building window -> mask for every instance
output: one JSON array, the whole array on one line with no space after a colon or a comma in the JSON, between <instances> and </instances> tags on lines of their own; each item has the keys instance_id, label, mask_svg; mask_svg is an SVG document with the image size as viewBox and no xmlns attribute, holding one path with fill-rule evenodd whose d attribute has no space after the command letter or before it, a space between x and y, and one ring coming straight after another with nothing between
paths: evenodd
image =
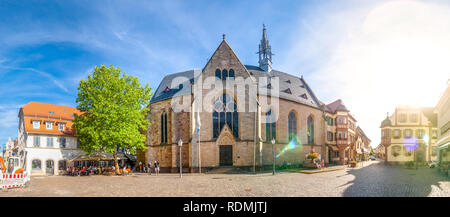
<instances>
[{"instance_id":1,"label":"building window","mask_svg":"<svg viewBox=\"0 0 450 217\"><path fill-rule=\"evenodd\" d=\"M288 131L289 135L288 136L290 141L297 136L297 121L296 116L294 112L290 112L288 116Z\"/></svg>"},{"instance_id":2,"label":"building window","mask_svg":"<svg viewBox=\"0 0 450 217\"><path fill-rule=\"evenodd\" d=\"M435 139L437 138L437 130L432 130L432 138Z\"/></svg>"},{"instance_id":3,"label":"building window","mask_svg":"<svg viewBox=\"0 0 450 217\"><path fill-rule=\"evenodd\" d=\"M327 137L328 141L333 141L333 133L328 131L327 133Z\"/></svg>"},{"instance_id":4,"label":"building window","mask_svg":"<svg viewBox=\"0 0 450 217\"><path fill-rule=\"evenodd\" d=\"M437 156L437 152L436 149L433 148L432 150L432 154L430 154L434 157Z\"/></svg>"},{"instance_id":5,"label":"building window","mask_svg":"<svg viewBox=\"0 0 450 217\"><path fill-rule=\"evenodd\" d=\"M413 122L418 122L418 114L416 113L412 114L410 116L410 121Z\"/></svg>"},{"instance_id":6,"label":"building window","mask_svg":"<svg viewBox=\"0 0 450 217\"><path fill-rule=\"evenodd\" d=\"M399 129L395 129L394 132L393 136L395 137L393 138L399 138L400 136L400 130Z\"/></svg>"},{"instance_id":7,"label":"building window","mask_svg":"<svg viewBox=\"0 0 450 217\"><path fill-rule=\"evenodd\" d=\"M406 129L405 132L405 138L409 138L412 137L412 130L410 129Z\"/></svg>"},{"instance_id":8,"label":"building window","mask_svg":"<svg viewBox=\"0 0 450 217\"><path fill-rule=\"evenodd\" d=\"M62 137L58 140L61 140L59 141L60 143L60 148L66 148L66 138Z\"/></svg>"},{"instance_id":9,"label":"building window","mask_svg":"<svg viewBox=\"0 0 450 217\"><path fill-rule=\"evenodd\" d=\"M339 158L339 151L333 151L333 157L335 158Z\"/></svg>"},{"instance_id":10,"label":"building window","mask_svg":"<svg viewBox=\"0 0 450 217\"><path fill-rule=\"evenodd\" d=\"M64 131L65 127L65 124L64 123L60 123L58 124L58 128L60 131Z\"/></svg>"},{"instance_id":11,"label":"building window","mask_svg":"<svg viewBox=\"0 0 450 217\"><path fill-rule=\"evenodd\" d=\"M41 170L41 165L42 167L41 162L40 160L39 160L33 160L32 163L32 170Z\"/></svg>"},{"instance_id":12,"label":"building window","mask_svg":"<svg viewBox=\"0 0 450 217\"><path fill-rule=\"evenodd\" d=\"M33 146L36 147L40 147L40 136L34 136L33 139Z\"/></svg>"},{"instance_id":13,"label":"building window","mask_svg":"<svg viewBox=\"0 0 450 217\"><path fill-rule=\"evenodd\" d=\"M58 166L59 170L66 170L66 160L59 160L58 162Z\"/></svg>"},{"instance_id":14,"label":"building window","mask_svg":"<svg viewBox=\"0 0 450 217\"><path fill-rule=\"evenodd\" d=\"M221 79L221 70L220 69L216 69L215 76L216 77L219 79Z\"/></svg>"},{"instance_id":15,"label":"building window","mask_svg":"<svg viewBox=\"0 0 450 217\"><path fill-rule=\"evenodd\" d=\"M33 129L39 129L40 127L40 121L33 121Z\"/></svg>"},{"instance_id":16,"label":"building window","mask_svg":"<svg viewBox=\"0 0 450 217\"><path fill-rule=\"evenodd\" d=\"M223 69L222 72L222 80L226 80L226 79L228 76L228 71L225 69Z\"/></svg>"},{"instance_id":17,"label":"building window","mask_svg":"<svg viewBox=\"0 0 450 217\"><path fill-rule=\"evenodd\" d=\"M161 131L161 144L166 144L167 142L167 113L163 112L161 115L161 125L160 123Z\"/></svg>"},{"instance_id":18,"label":"building window","mask_svg":"<svg viewBox=\"0 0 450 217\"><path fill-rule=\"evenodd\" d=\"M401 123L405 123L407 118L406 114L399 114L399 122Z\"/></svg>"},{"instance_id":19,"label":"building window","mask_svg":"<svg viewBox=\"0 0 450 217\"><path fill-rule=\"evenodd\" d=\"M229 72L229 78L234 79L235 77L235 73L233 69L230 69Z\"/></svg>"},{"instance_id":20,"label":"building window","mask_svg":"<svg viewBox=\"0 0 450 217\"><path fill-rule=\"evenodd\" d=\"M423 139L424 135L424 130L422 129L418 129L417 131L416 129L416 134L418 139Z\"/></svg>"},{"instance_id":21,"label":"building window","mask_svg":"<svg viewBox=\"0 0 450 217\"><path fill-rule=\"evenodd\" d=\"M46 128L47 130L51 130L53 127L53 122L45 122L46 124Z\"/></svg>"},{"instance_id":22,"label":"building window","mask_svg":"<svg viewBox=\"0 0 450 217\"><path fill-rule=\"evenodd\" d=\"M338 139L343 139L342 136L342 132L338 132Z\"/></svg>"},{"instance_id":23,"label":"building window","mask_svg":"<svg viewBox=\"0 0 450 217\"><path fill-rule=\"evenodd\" d=\"M399 146L393 146L392 149L392 154L394 157L399 156L401 151L401 147Z\"/></svg>"},{"instance_id":24,"label":"building window","mask_svg":"<svg viewBox=\"0 0 450 217\"><path fill-rule=\"evenodd\" d=\"M314 142L314 120L312 116L310 116L312 115L308 116L307 121L307 134L308 144L313 144Z\"/></svg>"},{"instance_id":25,"label":"building window","mask_svg":"<svg viewBox=\"0 0 450 217\"><path fill-rule=\"evenodd\" d=\"M217 138L224 127L226 123L232 132L234 137L239 137L239 121L237 109L237 105L235 101L232 97L227 94L223 94L215 100L214 107L214 111L212 115L213 123L213 138Z\"/></svg>"},{"instance_id":26,"label":"building window","mask_svg":"<svg viewBox=\"0 0 450 217\"><path fill-rule=\"evenodd\" d=\"M53 147L53 137L47 137L47 147Z\"/></svg>"},{"instance_id":27,"label":"building window","mask_svg":"<svg viewBox=\"0 0 450 217\"><path fill-rule=\"evenodd\" d=\"M81 142L79 138L77 140L77 148L78 150L81 146Z\"/></svg>"},{"instance_id":28,"label":"building window","mask_svg":"<svg viewBox=\"0 0 450 217\"><path fill-rule=\"evenodd\" d=\"M276 122L275 115L273 112L273 110L269 110L266 114L266 140L267 142L271 142L272 139L276 139Z\"/></svg>"},{"instance_id":29,"label":"building window","mask_svg":"<svg viewBox=\"0 0 450 217\"><path fill-rule=\"evenodd\" d=\"M333 126L334 125L333 121L334 123L334 119L330 117L327 117L327 122L329 126Z\"/></svg>"}]
</instances>

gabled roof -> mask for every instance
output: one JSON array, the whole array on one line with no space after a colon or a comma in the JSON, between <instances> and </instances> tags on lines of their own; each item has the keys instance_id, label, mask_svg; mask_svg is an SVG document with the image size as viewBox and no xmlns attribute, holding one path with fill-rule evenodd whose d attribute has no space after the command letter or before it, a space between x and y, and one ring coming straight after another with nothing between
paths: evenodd
<instances>
[{"instance_id":1,"label":"gabled roof","mask_svg":"<svg viewBox=\"0 0 450 217\"><path fill-rule=\"evenodd\" d=\"M166 75L161 82L159 86L152 97L149 103L153 103L174 97L176 95L182 96L183 95L187 95L191 93L192 84L194 80L194 70L190 70L188 71L180 72L172 74ZM174 83L175 79L180 77L184 77L188 79L189 80L181 83ZM170 90L169 91L165 91L167 86ZM182 86L179 85L181 84Z\"/></svg>"},{"instance_id":2,"label":"gabled roof","mask_svg":"<svg viewBox=\"0 0 450 217\"><path fill-rule=\"evenodd\" d=\"M72 120L74 119L73 114L81 114L81 112L77 109L73 107L52 104L37 102L29 102L28 104L24 105L21 109L24 115L27 116L37 116L53 118L59 118Z\"/></svg>"},{"instance_id":3,"label":"gabled roof","mask_svg":"<svg viewBox=\"0 0 450 217\"><path fill-rule=\"evenodd\" d=\"M290 74L275 70L268 73L257 66L247 65L243 65L232 49L224 39L216 50L213 55L213 57L221 46L227 46L224 48L230 49L232 54L237 58L252 79L257 81L261 77L269 78L275 76L279 77L279 96L280 98L300 103L320 109L321 107L319 101L304 79ZM194 70L190 70L188 71L176 73L165 76L150 101L150 104L175 97L175 95L180 96L191 94L192 84L197 77L194 79ZM182 88L180 89L178 84L172 84L175 78L180 77L181 76L185 77L191 81L189 82L184 82ZM169 91L165 91L167 86L171 89ZM210 63L212 58L211 57L205 67ZM266 95L269 93L258 93L262 95ZM290 91L283 92L288 89ZM289 80L291 82L284 82Z\"/></svg>"},{"instance_id":4,"label":"gabled roof","mask_svg":"<svg viewBox=\"0 0 450 217\"><path fill-rule=\"evenodd\" d=\"M74 135L75 131L72 128L72 122L74 119L74 114L80 115L81 113L77 108L59 105L37 102L30 102L21 108L21 112L23 115L24 121L25 131L29 133L49 134L56 135ZM33 128L33 121L40 121L40 127L37 129ZM49 122L53 123L52 129L46 129L45 122ZM58 122L64 124L64 131L60 131L57 126Z\"/></svg>"},{"instance_id":5,"label":"gabled roof","mask_svg":"<svg viewBox=\"0 0 450 217\"><path fill-rule=\"evenodd\" d=\"M341 99L339 99L327 105L326 106L326 111L330 112L331 113L336 113L338 111L348 111L348 110L343 103Z\"/></svg>"},{"instance_id":6,"label":"gabled roof","mask_svg":"<svg viewBox=\"0 0 450 217\"><path fill-rule=\"evenodd\" d=\"M360 127L358 125L357 129L358 133L370 142L371 141Z\"/></svg>"},{"instance_id":7,"label":"gabled roof","mask_svg":"<svg viewBox=\"0 0 450 217\"><path fill-rule=\"evenodd\" d=\"M434 108L432 107L422 107L421 110L426 117L427 117L430 122L431 122L432 126L437 126L437 115L438 114L434 113Z\"/></svg>"}]
</instances>

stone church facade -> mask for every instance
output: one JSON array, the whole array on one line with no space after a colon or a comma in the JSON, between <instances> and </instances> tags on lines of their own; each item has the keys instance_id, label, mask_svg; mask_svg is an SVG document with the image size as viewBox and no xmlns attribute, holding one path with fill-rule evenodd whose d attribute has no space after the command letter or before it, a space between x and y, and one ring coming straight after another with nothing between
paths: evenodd
<instances>
[{"instance_id":1,"label":"stone church facade","mask_svg":"<svg viewBox=\"0 0 450 217\"><path fill-rule=\"evenodd\" d=\"M338 145L327 140L329 132L336 134L336 127L331 128L328 120L341 112L336 104L330 104L331 108L318 99L303 78L273 69L271 47L264 27L263 34L259 47L259 66L244 65L227 42L224 35L222 41L203 69L193 70L171 74L164 77L149 104L148 119L150 123L147 133L147 150L138 154L138 161L149 162L159 161L162 172L179 172L180 154L184 172L197 172L201 166L202 171L223 166L231 166L249 170L253 168L270 167L275 159L276 165L294 165L303 164L307 155L313 151L319 153L326 163L344 163L344 154L337 154L335 159L330 156L331 150L336 151L348 149L351 144L343 143ZM235 84L239 81L245 85L235 85L229 88L228 83ZM181 139L182 143L181 149L178 144Z\"/></svg>"}]
</instances>

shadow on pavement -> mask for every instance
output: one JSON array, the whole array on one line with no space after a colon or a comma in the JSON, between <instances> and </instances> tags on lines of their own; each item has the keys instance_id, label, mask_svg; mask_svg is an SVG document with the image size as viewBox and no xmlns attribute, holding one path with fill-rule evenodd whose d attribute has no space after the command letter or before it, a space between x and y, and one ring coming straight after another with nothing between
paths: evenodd
<instances>
[{"instance_id":1,"label":"shadow on pavement","mask_svg":"<svg viewBox=\"0 0 450 217\"><path fill-rule=\"evenodd\" d=\"M448 181L448 179L438 174L437 170L424 167L417 170L415 169L407 169L401 166L389 166L384 164L384 162L376 162L361 168L350 169L347 171L348 175L354 176L354 180L346 183L349 187L344 191L343 196L348 197L424 197L430 195L433 185L439 188L439 182L444 181Z\"/></svg>"}]
</instances>

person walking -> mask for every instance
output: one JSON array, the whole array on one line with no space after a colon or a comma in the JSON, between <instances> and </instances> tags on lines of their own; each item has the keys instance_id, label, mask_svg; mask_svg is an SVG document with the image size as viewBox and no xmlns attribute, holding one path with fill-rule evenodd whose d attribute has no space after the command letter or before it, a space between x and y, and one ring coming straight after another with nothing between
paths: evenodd
<instances>
[{"instance_id":1,"label":"person walking","mask_svg":"<svg viewBox=\"0 0 450 217\"><path fill-rule=\"evenodd\" d=\"M141 160L139 163L139 172L142 172L143 170L143 166Z\"/></svg>"},{"instance_id":2,"label":"person walking","mask_svg":"<svg viewBox=\"0 0 450 217\"><path fill-rule=\"evenodd\" d=\"M151 163L150 159L148 163L148 169L147 167L148 170L148 174L149 172L151 176Z\"/></svg>"},{"instance_id":3,"label":"person walking","mask_svg":"<svg viewBox=\"0 0 450 217\"><path fill-rule=\"evenodd\" d=\"M159 167L159 162L155 160L154 167L155 165L155 174L158 175L159 173L160 168Z\"/></svg>"}]
</instances>

